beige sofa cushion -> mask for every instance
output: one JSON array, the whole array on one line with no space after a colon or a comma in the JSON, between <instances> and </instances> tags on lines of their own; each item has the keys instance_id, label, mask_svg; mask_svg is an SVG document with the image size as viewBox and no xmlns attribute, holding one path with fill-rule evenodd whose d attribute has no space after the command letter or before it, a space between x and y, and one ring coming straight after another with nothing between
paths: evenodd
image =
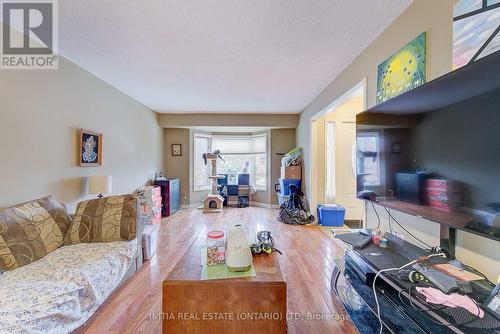
<instances>
[{"instance_id":1,"label":"beige sofa cushion","mask_svg":"<svg viewBox=\"0 0 500 334\"><path fill-rule=\"evenodd\" d=\"M65 208L51 196L14 206L0 211L0 272L14 269L31 263L45 256L63 245L64 239L70 225L71 220Z\"/></svg>"},{"instance_id":2,"label":"beige sofa cushion","mask_svg":"<svg viewBox=\"0 0 500 334\"><path fill-rule=\"evenodd\" d=\"M136 198L132 195L124 195L120 196L113 196L80 202L77 206L76 212L70 229L66 236L64 243L68 245L83 243L108 242L124 240L131 240L135 239L137 231L136 212Z\"/></svg>"}]
</instances>

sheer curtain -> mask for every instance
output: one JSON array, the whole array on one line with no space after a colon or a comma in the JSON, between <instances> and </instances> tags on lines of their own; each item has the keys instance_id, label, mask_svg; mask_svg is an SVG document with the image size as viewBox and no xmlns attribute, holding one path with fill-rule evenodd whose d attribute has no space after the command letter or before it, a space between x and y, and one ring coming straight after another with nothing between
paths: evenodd
<instances>
[{"instance_id":1,"label":"sheer curtain","mask_svg":"<svg viewBox=\"0 0 500 334\"><path fill-rule=\"evenodd\" d=\"M335 162L336 164L335 155L335 122L327 121L325 124L326 152L326 199L329 201L335 201L336 191Z\"/></svg>"},{"instance_id":2,"label":"sheer curtain","mask_svg":"<svg viewBox=\"0 0 500 334\"><path fill-rule=\"evenodd\" d=\"M230 175L230 182L236 182L235 176L244 170L248 170L251 184L258 190L267 191L267 183L268 179L267 166L267 133L262 134L248 135L231 134L225 135L195 135L195 148L194 152L195 156L195 170L194 174L195 184L195 189L201 190L208 187L208 170L200 164L199 159L203 165L201 157L202 153L219 150L225 161L219 160L217 164L218 173ZM203 151L207 147L211 149L207 151Z\"/></svg>"},{"instance_id":3,"label":"sheer curtain","mask_svg":"<svg viewBox=\"0 0 500 334\"><path fill-rule=\"evenodd\" d=\"M193 179L194 183L193 185L194 191L206 190L210 189L210 184L209 178L210 169L209 171L210 166L208 163L206 166L202 156L204 153L211 152L211 136L202 134L195 134L194 137L193 168Z\"/></svg>"}]
</instances>

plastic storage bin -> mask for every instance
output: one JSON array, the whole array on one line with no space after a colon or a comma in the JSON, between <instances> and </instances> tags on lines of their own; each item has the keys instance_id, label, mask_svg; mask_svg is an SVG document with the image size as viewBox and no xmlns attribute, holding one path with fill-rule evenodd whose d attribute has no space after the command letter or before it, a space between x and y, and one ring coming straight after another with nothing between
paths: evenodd
<instances>
[{"instance_id":1,"label":"plastic storage bin","mask_svg":"<svg viewBox=\"0 0 500 334\"><path fill-rule=\"evenodd\" d=\"M290 195L290 185L295 185L300 192L301 186L301 180L299 179L279 179L279 185L280 191L278 192L282 195Z\"/></svg>"},{"instance_id":2,"label":"plastic storage bin","mask_svg":"<svg viewBox=\"0 0 500 334\"><path fill-rule=\"evenodd\" d=\"M238 185L227 185L227 194L230 196L238 196L239 192L239 188Z\"/></svg>"},{"instance_id":3,"label":"plastic storage bin","mask_svg":"<svg viewBox=\"0 0 500 334\"><path fill-rule=\"evenodd\" d=\"M329 205L321 204L317 206L318 214L318 221L320 225L327 226L336 226L340 227L344 225L345 214L345 210L342 206L334 205Z\"/></svg>"},{"instance_id":4,"label":"plastic storage bin","mask_svg":"<svg viewBox=\"0 0 500 334\"><path fill-rule=\"evenodd\" d=\"M147 224L144 229L142 233L142 242L143 256L143 260L149 260L153 257L156 252L158 243L158 237L160 224Z\"/></svg>"},{"instance_id":5,"label":"plastic storage bin","mask_svg":"<svg viewBox=\"0 0 500 334\"><path fill-rule=\"evenodd\" d=\"M220 176L224 176L224 178L218 179L217 178L217 183L220 185L227 185L228 183L228 174L217 174Z\"/></svg>"},{"instance_id":6,"label":"plastic storage bin","mask_svg":"<svg viewBox=\"0 0 500 334\"><path fill-rule=\"evenodd\" d=\"M250 175L246 173L241 173L239 174L238 175L238 185L249 185L250 183Z\"/></svg>"}]
</instances>

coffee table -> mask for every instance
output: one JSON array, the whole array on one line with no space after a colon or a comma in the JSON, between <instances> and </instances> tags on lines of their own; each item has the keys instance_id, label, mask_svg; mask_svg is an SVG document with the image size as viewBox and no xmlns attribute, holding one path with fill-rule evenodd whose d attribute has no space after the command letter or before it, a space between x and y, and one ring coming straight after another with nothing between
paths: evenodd
<instances>
[{"instance_id":1,"label":"coffee table","mask_svg":"<svg viewBox=\"0 0 500 334\"><path fill-rule=\"evenodd\" d=\"M281 272L278 260L278 253L255 255L252 259L257 276L253 277L210 280L201 280L201 251L205 243L203 238L198 237L179 261L163 283L162 301L163 319L162 325L163 333L286 333L286 285Z\"/></svg>"}]
</instances>

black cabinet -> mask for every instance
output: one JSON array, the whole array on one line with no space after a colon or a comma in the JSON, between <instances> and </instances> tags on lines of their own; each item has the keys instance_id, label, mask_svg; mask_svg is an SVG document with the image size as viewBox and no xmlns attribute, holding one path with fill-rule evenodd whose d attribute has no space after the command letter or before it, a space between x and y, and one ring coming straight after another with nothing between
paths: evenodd
<instances>
[{"instance_id":1,"label":"black cabinet","mask_svg":"<svg viewBox=\"0 0 500 334\"><path fill-rule=\"evenodd\" d=\"M179 178L169 178L165 180L155 180L154 185L159 186L161 190L162 202L162 216L169 216L180 209L180 182Z\"/></svg>"}]
</instances>

